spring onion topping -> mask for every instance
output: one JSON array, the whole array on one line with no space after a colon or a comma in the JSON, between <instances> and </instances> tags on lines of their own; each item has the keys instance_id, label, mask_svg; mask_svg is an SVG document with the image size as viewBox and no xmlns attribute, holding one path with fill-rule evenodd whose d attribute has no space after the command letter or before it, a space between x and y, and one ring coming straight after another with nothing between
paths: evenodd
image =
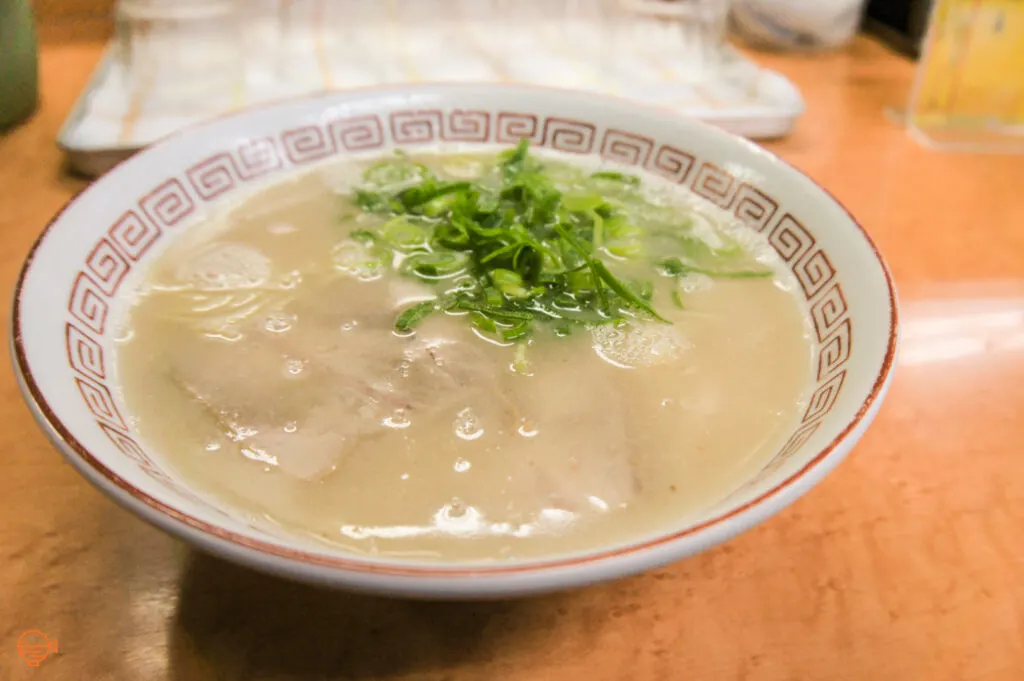
<instances>
[{"instance_id":1,"label":"spring onion topping","mask_svg":"<svg viewBox=\"0 0 1024 681\"><path fill-rule=\"evenodd\" d=\"M651 276L677 277L692 273L738 277L771 275L771 271L716 271L703 262L712 251L697 237L680 230L681 214L645 202L639 193L639 178L615 172L580 173L569 185L558 174L572 171L549 169L529 154L529 142L525 140L499 155L496 165L473 181L448 181L401 154L370 165L353 197L357 207L381 219L377 227L356 229L350 234L384 263L391 263L401 273L434 285L438 293L436 300L417 303L401 312L395 322L396 332L411 333L424 319L437 312L462 313L478 332L508 343L528 338L543 324L559 337L570 334L574 326L619 323L638 318L671 324L654 306L652 282L622 279L613 272L615 261L649 258L648 238L660 234L673 243L664 253L682 253L681 257L650 259ZM653 222L661 233L637 226ZM681 307L677 291L670 299Z\"/></svg>"}]
</instances>

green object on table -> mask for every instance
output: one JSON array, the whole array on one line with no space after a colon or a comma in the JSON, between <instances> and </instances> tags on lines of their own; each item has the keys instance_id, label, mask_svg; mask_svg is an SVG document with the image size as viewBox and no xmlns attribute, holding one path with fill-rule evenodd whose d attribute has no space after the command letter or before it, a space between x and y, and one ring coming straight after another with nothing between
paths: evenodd
<instances>
[{"instance_id":1,"label":"green object on table","mask_svg":"<svg viewBox=\"0 0 1024 681\"><path fill-rule=\"evenodd\" d=\"M29 0L0 0L0 130L6 129L26 119L35 109L38 99L38 63L35 27Z\"/></svg>"}]
</instances>

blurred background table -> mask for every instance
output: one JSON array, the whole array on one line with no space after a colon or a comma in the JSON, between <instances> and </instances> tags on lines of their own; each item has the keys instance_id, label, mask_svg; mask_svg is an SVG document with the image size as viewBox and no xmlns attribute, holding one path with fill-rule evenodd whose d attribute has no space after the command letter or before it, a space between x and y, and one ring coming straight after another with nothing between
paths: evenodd
<instances>
[{"instance_id":1,"label":"blurred background table","mask_svg":"<svg viewBox=\"0 0 1024 681\"><path fill-rule=\"evenodd\" d=\"M903 354L888 402L858 449L823 484L779 516L724 546L652 574L571 593L521 601L480 604L409 603L320 591L258 575L192 551L117 508L65 465L30 419L8 368L0 372L0 398L5 419L0 448L0 679L21 680L274 681L317 679L592 681L628 679L782 681L1019 681L1024 665L1024 456L1024 170L1022 156L943 155L918 147L884 110L904 104L913 73L912 63L865 37L841 52L827 55L756 55L759 62L792 78L803 91L809 107L792 136L767 146L826 186L864 223L888 258L900 289L905 323ZM53 138L101 53L104 35L65 26L41 35L41 108L31 121L0 139L0 284L10 291L24 255L46 222L86 182L66 175ZM17 656L16 640L27 629L38 629L59 640L60 654L31 669Z\"/></svg>"}]
</instances>

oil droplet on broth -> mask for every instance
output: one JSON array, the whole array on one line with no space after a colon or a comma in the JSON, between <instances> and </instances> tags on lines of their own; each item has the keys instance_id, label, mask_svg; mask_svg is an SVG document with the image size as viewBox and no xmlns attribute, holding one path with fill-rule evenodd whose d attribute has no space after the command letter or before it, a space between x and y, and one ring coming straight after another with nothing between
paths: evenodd
<instances>
[{"instance_id":1,"label":"oil droplet on broth","mask_svg":"<svg viewBox=\"0 0 1024 681\"><path fill-rule=\"evenodd\" d=\"M283 430L288 433L293 433L297 431L297 425L295 421L289 421L284 425Z\"/></svg>"},{"instance_id":2,"label":"oil droplet on broth","mask_svg":"<svg viewBox=\"0 0 1024 681\"><path fill-rule=\"evenodd\" d=\"M405 409L398 408L392 414L382 419L381 423L386 427L397 429L403 429L407 428L411 425L411 421L408 416Z\"/></svg>"},{"instance_id":3,"label":"oil droplet on broth","mask_svg":"<svg viewBox=\"0 0 1024 681\"><path fill-rule=\"evenodd\" d=\"M460 457L456 461L454 465L454 470L457 472L465 472L471 468L471 462L465 459Z\"/></svg>"},{"instance_id":4,"label":"oil droplet on broth","mask_svg":"<svg viewBox=\"0 0 1024 681\"><path fill-rule=\"evenodd\" d=\"M277 235L286 235L297 231L297 228L293 225L286 223L276 223L269 226L267 229L270 234Z\"/></svg>"},{"instance_id":5,"label":"oil droplet on broth","mask_svg":"<svg viewBox=\"0 0 1024 681\"><path fill-rule=\"evenodd\" d=\"M223 327L221 330L204 333L203 335L209 338L226 341L227 342L238 342L244 338L244 334L232 327Z\"/></svg>"},{"instance_id":6,"label":"oil droplet on broth","mask_svg":"<svg viewBox=\"0 0 1024 681\"><path fill-rule=\"evenodd\" d=\"M450 518L461 518L466 514L467 508L463 501L456 496L447 507L445 515Z\"/></svg>"},{"instance_id":7,"label":"oil droplet on broth","mask_svg":"<svg viewBox=\"0 0 1024 681\"><path fill-rule=\"evenodd\" d=\"M134 339L135 333L134 329L128 323L115 331L115 335L111 339L116 343L127 343Z\"/></svg>"},{"instance_id":8,"label":"oil droplet on broth","mask_svg":"<svg viewBox=\"0 0 1024 681\"><path fill-rule=\"evenodd\" d=\"M469 441L475 440L484 435L484 429L478 417L473 409L467 407L458 413L454 422L454 427L455 433L459 438Z\"/></svg>"},{"instance_id":9,"label":"oil droplet on broth","mask_svg":"<svg viewBox=\"0 0 1024 681\"><path fill-rule=\"evenodd\" d=\"M275 312L268 315L264 322L264 327L268 332L275 333L282 333L291 329L296 317L293 315L281 312Z\"/></svg>"},{"instance_id":10,"label":"oil droplet on broth","mask_svg":"<svg viewBox=\"0 0 1024 681\"><path fill-rule=\"evenodd\" d=\"M522 419L517 431L522 437L533 437L538 434L539 430L535 423L528 419Z\"/></svg>"},{"instance_id":11,"label":"oil droplet on broth","mask_svg":"<svg viewBox=\"0 0 1024 681\"><path fill-rule=\"evenodd\" d=\"M301 374L305 366L303 360L295 358L287 358L284 363L285 374L289 377L295 377Z\"/></svg>"},{"instance_id":12,"label":"oil droplet on broth","mask_svg":"<svg viewBox=\"0 0 1024 681\"><path fill-rule=\"evenodd\" d=\"M592 330L593 348L600 357L611 364L623 368L649 367L669 363L675 360L686 350L693 345L675 329L649 324L634 324L624 327L608 324L599 326Z\"/></svg>"},{"instance_id":13,"label":"oil droplet on broth","mask_svg":"<svg viewBox=\"0 0 1024 681\"><path fill-rule=\"evenodd\" d=\"M239 424L235 426L230 436L233 441L240 442L257 435L259 431L249 426Z\"/></svg>"},{"instance_id":14,"label":"oil droplet on broth","mask_svg":"<svg viewBox=\"0 0 1024 681\"><path fill-rule=\"evenodd\" d=\"M369 251L365 246L354 242L343 242L335 247L332 252L332 258L334 266L337 270L362 281L372 281L380 278L384 272L384 267Z\"/></svg>"}]
</instances>

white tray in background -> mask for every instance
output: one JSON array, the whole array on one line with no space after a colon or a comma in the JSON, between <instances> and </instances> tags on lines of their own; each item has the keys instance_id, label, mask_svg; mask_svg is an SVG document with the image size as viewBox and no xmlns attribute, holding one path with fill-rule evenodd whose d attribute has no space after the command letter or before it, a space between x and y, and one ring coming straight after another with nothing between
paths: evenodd
<instances>
[{"instance_id":1,"label":"white tray in background","mask_svg":"<svg viewBox=\"0 0 1024 681\"><path fill-rule=\"evenodd\" d=\"M584 51L558 36L531 28L531 48L508 60L501 52L487 53L489 40L446 41L440 60L434 37L405 35L396 38L392 30L376 40L371 26L361 31L361 41L374 49L340 49L351 37L326 35L331 29L312 22L293 37L287 74L281 71L281 60L272 54L263 59L246 57L238 83L222 90L231 92L217 103L203 96L193 99L206 105L172 107L134 88L113 42L59 133L58 144L66 152L73 170L95 177L149 143L195 122L255 103L324 90L419 81L481 81L531 83L609 93L668 108L756 140L786 135L805 108L798 89L781 74L762 69L730 47L718 55L713 71L697 69L680 54L617 44L612 63L599 47ZM259 30L270 31L271 27L249 26L249 38L258 46L262 40Z\"/></svg>"}]
</instances>

